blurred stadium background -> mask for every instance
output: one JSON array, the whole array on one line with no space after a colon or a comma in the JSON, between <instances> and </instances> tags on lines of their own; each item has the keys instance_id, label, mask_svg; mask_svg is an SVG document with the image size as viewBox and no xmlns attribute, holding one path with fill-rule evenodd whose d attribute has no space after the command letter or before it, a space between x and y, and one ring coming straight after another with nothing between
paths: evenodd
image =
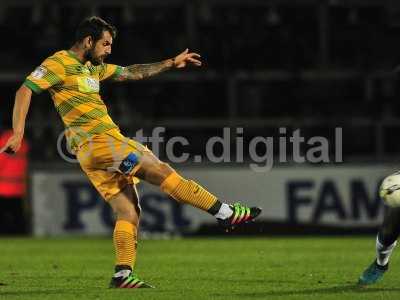
<instances>
[{"instance_id":1,"label":"blurred stadium background","mask_svg":"<svg viewBox=\"0 0 400 300\"><path fill-rule=\"evenodd\" d=\"M175 55L186 48L201 53L205 67L166 73L152 79L123 84L102 84L102 93L111 115L126 135L133 136L142 128L144 136L150 136L155 127L165 127L164 139L183 135L190 144L174 150L205 157L206 142L212 137L223 136L223 127L243 128L244 162L235 162L235 135L231 140L231 162L212 163L204 159L202 163L185 162L172 165L187 175L197 179L217 194L227 199L240 200L261 205L265 211L260 224L248 227L245 231L256 234L337 233L373 233L382 218L382 206L376 194L380 179L397 168L400 149L398 138L400 123L399 87L396 71L400 56L400 3L396 1L368 0L281 0L272 0L132 1L107 0L65 1L2 0L0 4L1 60L0 76L1 130L10 128L14 93L27 75L51 53L71 46L76 25L87 15L100 15L120 30L108 62L123 65L158 61ZM57 140L63 127L47 92L33 97L25 135L28 145L28 191L23 200L27 222L26 233L40 236L72 234L103 234L111 231L113 217L75 164L66 162L57 152ZM144 211L142 234L216 234L212 218L166 200L162 194L144 184L140 189ZM288 137L298 128L306 139L316 135L328 138L331 154L336 149L335 128L342 128L342 163L317 164L294 163L289 143L286 163L278 163L279 127L286 127ZM258 136L273 137L276 157L271 172L255 173L248 167L252 160L247 149L251 139ZM167 160L165 142L159 152L161 158ZM310 147L304 143L299 151L304 154ZM260 154L266 151L261 144L257 149ZM221 147L216 147L217 156L222 153Z\"/></svg>"},{"instance_id":2,"label":"blurred stadium background","mask_svg":"<svg viewBox=\"0 0 400 300\"><path fill-rule=\"evenodd\" d=\"M4 143L11 121L14 94L27 75L54 51L70 48L77 23L87 16L98 15L117 26L119 33L108 62L123 65L153 62L174 56L186 48L201 53L204 67L166 73L152 79L122 84L102 84L102 94L112 117L126 135L133 137L139 131L149 137L155 128L164 127L164 141L177 136L184 136L190 144L175 148L176 156L184 151L190 154L189 162L171 164L188 177L192 177L224 199L256 204L264 208L260 221L227 235L217 229L212 217L167 199L157 190L146 184L139 185L143 210L141 237L156 238L140 242L138 266L141 275L160 288L153 292L135 293L135 299L173 299L185 297L189 299L369 299L398 297L398 257L394 255L391 270L382 287L358 290L353 285L361 271L374 256L374 235L382 219L383 207L377 193L382 178L399 168L400 90L396 71L400 61L400 1L388 0L98 0L74 1L0 0L1 67L0 72L0 142ZM0 155L0 235L24 234L22 238L0 238L0 298L31 299L124 299L133 295L104 290L113 266L111 235L114 217L83 175L78 164L67 162L57 150L57 141L63 127L47 92L33 98L27 122L25 150L15 156ZM315 136L325 137L329 143L329 163L297 163L289 139L298 128L306 141ZM257 137L273 137L274 166L269 172L254 172L248 164L266 165L264 160L255 161L249 150L251 140ZM224 137L222 128L230 128L230 162L207 161L206 146L211 137ZM211 236L256 235L253 239L190 238L180 239L181 236ZM287 137L287 162L279 162L281 137ZM159 156L168 162L167 146L166 141L160 145ZM234 161L239 152L236 145L243 138L243 161ZM255 150L261 158L267 149L261 143ZM311 145L301 143L300 154L306 154ZM215 155L219 157L223 152L222 144L215 146ZM335 128L342 128L341 138L336 135ZM202 163L194 163L194 157L203 157ZM329 234L340 235L333 238L325 238ZM334 162L339 156L344 162ZM158 238L173 237L173 241Z\"/></svg>"}]
</instances>

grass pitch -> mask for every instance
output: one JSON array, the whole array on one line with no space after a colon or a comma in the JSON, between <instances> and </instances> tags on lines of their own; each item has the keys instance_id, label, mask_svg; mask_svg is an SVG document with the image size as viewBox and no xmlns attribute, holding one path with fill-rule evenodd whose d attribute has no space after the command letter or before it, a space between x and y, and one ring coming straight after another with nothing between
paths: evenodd
<instances>
[{"instance_id":1,"label":"grass pitch","mask_svg":"<svg viewBox=\"0 0 400 300\"><path fill-rule=\"evenodd\" d=\"M56 239L0 238L0 299L164 299L334 299L400 299L400 255L395 252L391 264L391 268L381 283L365 288L360 288L354 285L360 273L373 259L375 238L295 238L291 237L279 238L234 238L220 239L212 238L196 239L144 240L139 243L139 255L136 269L141 278L156 286L156 289L126 290L107 289L113 266L113 248L111 239L87 238L76 238Z\"/></svg>"}]
</instances>

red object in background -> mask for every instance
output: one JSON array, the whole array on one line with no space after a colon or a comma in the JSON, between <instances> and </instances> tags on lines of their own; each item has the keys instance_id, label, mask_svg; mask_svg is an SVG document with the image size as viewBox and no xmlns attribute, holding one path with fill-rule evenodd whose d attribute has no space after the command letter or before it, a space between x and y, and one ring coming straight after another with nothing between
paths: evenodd
<instances>
[{"instance_id":1,"label":"red object in background","mask_svg":"<svg viewBox=\"0 0 400 300\"><path fill-rule=\"evenodd\" d=\"M23 139L20 150L15 154L11 155L4 153L0 153L0 197L8 198L8 197L12 198L25 196L26 190L27 166L28 162L27 155L29 148L27 142ZM0 149L13 134L12 130L8 130L0 133Z\"/></svg>"}]
</instances>

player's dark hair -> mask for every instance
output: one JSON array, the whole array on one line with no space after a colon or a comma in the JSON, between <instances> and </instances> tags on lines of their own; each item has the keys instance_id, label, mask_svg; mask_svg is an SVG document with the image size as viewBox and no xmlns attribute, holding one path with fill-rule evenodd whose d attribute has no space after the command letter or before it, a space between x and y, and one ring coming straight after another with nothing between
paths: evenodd
<instances>
[{"instance_id":1,"label":"player's dark hair","mask_svg":"<svg viewBox=\"0 0 400 300\"><path fill-rule=\"evenodd\" d=\"M91 36L94 42L95 42L101 39L104 31L108 31L114 39L116 37L117 31L115 27L107 22L101 18L96 16L92 16L85 19L80 23L76 31L75 38L75 42L80 42L88 36Z\"/></svg>"}]
</instances>

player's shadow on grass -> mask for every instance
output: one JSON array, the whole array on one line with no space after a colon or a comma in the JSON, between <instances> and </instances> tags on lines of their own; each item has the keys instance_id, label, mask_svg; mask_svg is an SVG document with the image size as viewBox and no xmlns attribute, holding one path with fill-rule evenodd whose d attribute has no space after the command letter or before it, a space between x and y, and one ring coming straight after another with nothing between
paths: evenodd
<instances>
[{"instance_id":1,"label":"player's shadow on grass","mask_svg":"<svg viewBox=\"0 0 400 300\"><path fill-rule=\"evenodd\" d=\"M361 287L357 285L347 285L345 286L338 286L327 288L319 288L299 290L283 291L273 291L259 292L237 293L229 295L229 297L234 298L248 297L257 298L264 298L268 296L290 296L324 294L341 294L346 292L360 294L378 292L392 292L390 291L400 292L400 288L369 287ZM219 297L223 298L227 296L226 294L214 294L211 296Z\"/></svg>"}]
</instances>

